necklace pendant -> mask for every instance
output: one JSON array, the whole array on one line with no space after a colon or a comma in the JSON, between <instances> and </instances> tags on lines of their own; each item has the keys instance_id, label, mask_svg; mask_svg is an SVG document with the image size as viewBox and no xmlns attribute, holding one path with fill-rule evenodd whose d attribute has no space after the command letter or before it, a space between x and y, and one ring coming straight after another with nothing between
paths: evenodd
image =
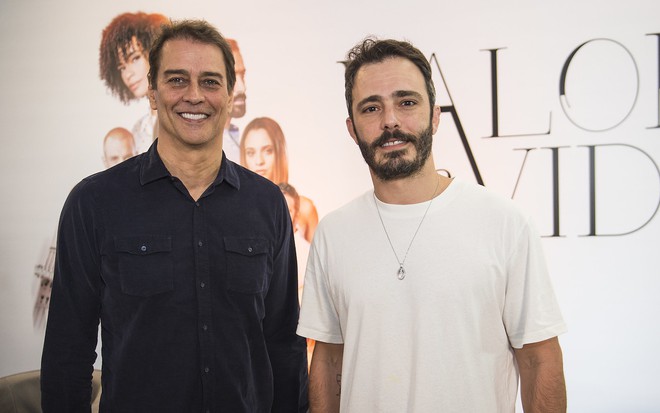
<instances>
[{"instance_id":1,"label":"necklace pendant","mask_svg":"<svg viewBox=\"0 0 660 413\"><path fill-rule=\"evenodd\" d=\"M397 277L399 280L403 280L405 278L406 274L405 270L403 266L404 265L400 265L400 267L398 271L397 272Z\"/></svg>"}]
</instances>

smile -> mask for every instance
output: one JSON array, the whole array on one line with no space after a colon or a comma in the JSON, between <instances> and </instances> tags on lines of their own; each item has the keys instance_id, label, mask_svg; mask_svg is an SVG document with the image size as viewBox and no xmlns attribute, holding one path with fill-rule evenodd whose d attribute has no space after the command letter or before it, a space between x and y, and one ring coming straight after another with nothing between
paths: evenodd
<instances>
[{"instance_id":1,"label":"smile","mask_svg":"<svg viewBox=\"0 0 660 413\"><path fill-rule=\"evenodd\" d=\"M180 113L180 116L186 119L191 120L200 120L208 118L208 114L198 113Z\"/></svg>"},{"instance_id":2,"label":"smile","mask_svg":"<svg viewBox=\"0 0 660 413\"><path fill-rule=\"evenodd\" d=\"M389 141L380 146L384 147L388 147L397 145L406 143L402 140L392 140L394 141Z\"/></svg>"}]
</instances>

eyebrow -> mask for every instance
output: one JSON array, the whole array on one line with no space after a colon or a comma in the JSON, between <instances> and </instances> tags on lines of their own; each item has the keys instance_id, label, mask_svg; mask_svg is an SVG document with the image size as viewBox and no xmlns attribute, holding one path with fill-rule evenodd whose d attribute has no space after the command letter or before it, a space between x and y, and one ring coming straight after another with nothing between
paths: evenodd
<instances>
[{"instance_id":1,"label":"eyebrow","mask_svg":"<svg viewBox=\"0 0 660 413\"><path fill-rule=\"evenodd\" d=\"M393 97L401 98L406 97L413 97L421 100L424 97L420 93L415 91L409 90L398 90L393 93L392 96Z\"/></svg>"},{"instance_id":2,"label":"eyebrow","mask_svg":"<svg viewBox=\"0 0 660 413\"><path fill-rule=\"evenodd\" d=\"M424 96L418 92L411 90L397 90L390 95L395 98L413 97L417 99L422 100ZM360 100L357 104L357 108L361 107L366 104L371 103L375 103L382 102L383 98L379 95L372 95Z\"/></svg>"},{"instance_id":3,"label":"eyebrow","mask_svg":"<svg viewBox=\"0 0 660 413\"><path fill-rule=\"evenodd\" d=\"M167 76L168 75L183 75L188 76L190 75L188 71L183 69L170 69L164 71L163 74ZM203 71L205 72L201 72L200 77L216 77L221 79L225 79L223 75L217 72L207 71Z\"/></svg>"}]
</instances>

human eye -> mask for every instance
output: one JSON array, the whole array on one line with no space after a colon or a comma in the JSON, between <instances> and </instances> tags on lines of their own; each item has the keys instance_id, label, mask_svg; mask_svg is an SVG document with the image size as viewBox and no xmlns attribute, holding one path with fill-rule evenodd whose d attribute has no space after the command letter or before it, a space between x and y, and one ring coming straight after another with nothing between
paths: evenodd
<instances>
[{"instance_id":1,"label":"human eye","mask_svg":"<svg viewBox=\"0 0 660 413\"><path fill-rule=\"evenodd\" d=\"M378 109L378 107L374 105L370 105L372 106L366 106L361 109L361 113L372 113L377 111Z\"/></svg>"},{"instance_id":2,"label":"human eye","mask_svg":"<svg viewBox=\"0 0 660 413\"><path fill-rule=\"evenodd\" d=\"M417 102L414 100L408 99L401 101L401 106L410 107L417 105Z\"/></svg>"},{"instance_id":3,"label":"human eye","mask_svg":"<svg viewBox=\"0 0 660 413\"><path fill-rule=\"evenodd\" d=\"M167 83L174 86L180 86L185 84L185 79L181 77L175 76L174 76L167 79Z\"/></svg>"},{"instance_id":4,"label":"human eye","mask_svg":"<svg viewBox=\"0 0 660 413\"><path fill-rule=\"evenodd\" d=\"M216 88L221 86L221 83L217 80L212 78L202 79L202 85L208 88Z\"/></svg>"},{"instance_id":5,"label":"human eye","mask_svg":"<svg viewBox=\"0 0 660 413\"><path fill-rule=\"evenodd\" d=\"M142 56L140 53L135 53L132 58L131 60L132 62L136 62L140 60L141 60Z\"/></svg>"},{"instance_id":6,"label":"human eye","mask_svg":"<svg viewBox=\"0 0 660 413\"><path fill-rule=\"evenodd\" d=\"M264 148L264 153L268 155L272 155L274 151L272 146L267 146L269 147Z\"/></svg>"},{"instance_id":7,"label":"human eye","mask_svg":"<svg viewBox=\"0 0 660 413\"><path fill-rule=\"evenodd\" d=\"M246 152L246 156L249 157L253 157L255 152L254 149L247 149Z\"/></svg>"}]
</instances>

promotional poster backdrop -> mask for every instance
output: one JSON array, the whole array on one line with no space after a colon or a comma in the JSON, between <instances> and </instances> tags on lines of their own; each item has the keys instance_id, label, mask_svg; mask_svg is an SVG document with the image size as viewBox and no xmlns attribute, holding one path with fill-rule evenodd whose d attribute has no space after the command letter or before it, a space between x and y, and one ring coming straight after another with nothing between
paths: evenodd
<instances>
[{"instance_id":1,"label":"promotional poster backdrop","mask_svg":"<svg viewBox=\"0 0 660 413\"><path fill-rule=\"evenodd\" d=\"M0 376L39 368L49 276L54 258L53 241L62 204L71 188L85 176L105 169L113 153L121 152L128 137L138 135L155 119L145 98L123 103L100 78L99 56L103 30L120 14L144 12L173 19L202 18L215 25L226 37L237 41L245 70L245 114L231 120L234 139L253 126L251 157L233 159L254 170L270 160L279 165L277 180L285 179L301 197L296 241L303 256L316 220L372 187L368 170L346 130L342 63L347 50L368 35L409 40L429 57L443 115L434 141L434 157L442 173L480 184L511 199L533 216L541 233L551 275L569 331L562 337L570 412L658 412L657 372L660 368L660 258L658 252L660 234L660 60L660 2L559 1L548 4L521 1L409 2L303 2L299 1L215 3L208 1L173 2L127 1L92 3L2 0L0 6L0 87L3 93L1 116L0 185L3 196L0 213ZM112 129L114 138L103 139ZM281 153L285 141L286 163Z\"/></svg>"}]
</instances>

